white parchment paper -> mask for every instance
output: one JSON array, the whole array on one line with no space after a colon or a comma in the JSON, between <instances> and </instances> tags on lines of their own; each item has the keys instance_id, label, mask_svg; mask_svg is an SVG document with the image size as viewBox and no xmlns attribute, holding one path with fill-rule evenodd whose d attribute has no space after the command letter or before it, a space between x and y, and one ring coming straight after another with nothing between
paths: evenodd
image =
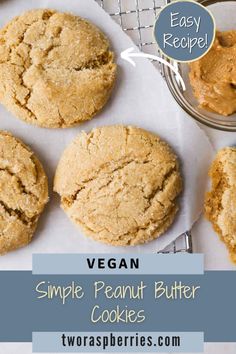
<instances>
[{"instance_id":1,"label":"white parchment paper","mask_svg":"<svg viewBox=\"0 0 236 354\"><path fill-rule=\"evenodd\" d=\"M50 196L50 202L40 219L37 231L34 240L29 246L6 255L0 258L0 269L31 269L31 261L32 253L72 253L77 252L92 253L155 252L165 247L179 235L190 228L201 212L203 203L203 197L207 180L207 172L212 156L212 149L206 136L193 120L180 109L170 94L164 81L157 70L147 59L136 59L137 64L136 69L120 58L120 53L133 45L132 41L124 34L120 28L97 4L94 0L6 0L0 2L0 25L2 26L14 16L28 9L38 7L48 7L63 11L68 11L87 18L99 26L108 36L116 53L119 67L118 78L112 97L105 109L93 120L78 127L61 130L50 130L29 125L12 116L0 105L0 129L8 130L21 139L33 149L42 162L49 178ZM73 225L64 213L59 207L59 197L52 190L52 180L59 159L64 149L81 130L88 131L94 127L113 124L126 124L135 125L154 132L170 143L180 158L184 180L184 192L181 198L181 209L172 227L160 238L146 245L125 248L108 246L94 241L85 237L79 229Z\"/></svg>"}]
</instances>

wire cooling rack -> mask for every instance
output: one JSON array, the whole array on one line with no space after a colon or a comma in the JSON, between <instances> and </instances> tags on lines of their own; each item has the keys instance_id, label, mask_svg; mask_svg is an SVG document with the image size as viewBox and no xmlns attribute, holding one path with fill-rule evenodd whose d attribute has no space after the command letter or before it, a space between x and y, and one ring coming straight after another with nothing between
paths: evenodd
<instances>
[{"instance_id":1,"label":"wire cooling rack","mask_svg":"<svg viewBox=\"0 0 236 354\"><path fill-rule=\"evenodd\" d=\"M139 48L143 52L160 56L160 53L157 45L153 37L153 28L156 16L163 5L170 1L168 0L96 0L101 7L116 21ZM192 244L191 233L188 231L180 236L166 248L159 253L176 253L185 252L192 253ZM154 64L160 71L163 76L163 74L159 62L154 62Z\"/></svg>"}]
</instances>

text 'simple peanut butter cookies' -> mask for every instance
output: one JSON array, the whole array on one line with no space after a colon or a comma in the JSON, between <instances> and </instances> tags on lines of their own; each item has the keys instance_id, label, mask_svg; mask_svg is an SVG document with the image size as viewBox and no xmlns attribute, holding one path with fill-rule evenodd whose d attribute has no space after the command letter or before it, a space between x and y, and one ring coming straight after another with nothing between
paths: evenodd
<instances>
[{"instance_id":1,"label":"text 'simple peanut butter cookies'","mask_svg":"<svg viewBox=\"0 0 236 354\"><path fill-rule=\"evenodd\" d=\"M85 19L66 13L60 13L53 10L40 9L29 11L15 18L0 31L0 101L14 114L26 122L49 128L68 127L90 119L105 105L111 93L116 75L116 66L113 54L109 49L109 42L100 30Z\"/></svg>"},{"instance_id":2,"label":"text 'simple peanut butter cookies'","mask_svg":"<svg viewBox=\"0 0 236 354\"><path fill-rule=\"evenodd\" d=\"M219 235L221 239L226 245L230 253L231 259L236 263L236 148L228 147L219 151L210 169L210 175L212 183L212 190L206 194L205 207L206 216L213 225L214 229Z\"/></svg>"},{"instance_id":3,"label":"text 'simple peanut butter cookies'","mask_svg":"<svg viewBox=\"0 0 236 354\"><path fill-rule=\"evenodd\" d=\"M177 159L168 144L164 142L157 136L142 129L129 126L108 126L92 130L88 135L84 131L70 144L64 152L57 168L54 183L54 189L61 197L61 205L71 220L80 226L86 234L96 240L117 246L135 245L144 243L153 240L163 233L172 223L178 209L177 197L181 191L182 183Z\"/></svg>"},{"instance_id":4,"label":"text 'simple peanut butter cookies'","mask_svg":"<svg viewBox=\"0 0 236 354\"><path fill-rule=\"evenodd\" d=\"M47 179L42 166L31 150L20 141L7 132L0 131L0 254L4 254L10 251L26 245L30 242L37 225L38 218L48 200L48 186Z\"/></svg>"}]
</instances>

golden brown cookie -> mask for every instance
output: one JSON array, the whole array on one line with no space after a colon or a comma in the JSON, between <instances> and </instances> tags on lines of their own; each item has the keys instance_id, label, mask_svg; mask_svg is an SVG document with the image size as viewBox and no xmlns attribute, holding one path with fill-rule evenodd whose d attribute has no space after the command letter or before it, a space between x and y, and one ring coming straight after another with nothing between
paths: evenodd
<instances>
[{"instance_id":1,"label":"golden brown cookie","mask_svg":"<svg viewBox=\"0 0 236 354\"><path fill-rule=\"evenodd\" d=\"M191 85L193 89L195 97L196 97L201 107L220 114L226 116L230 115L236 112L236 34L236 30L231 31L217 32L215 41L209 52L200 59L191 63L190 64L190 72L189 76Z\"/></svg>"},{"instance_id":2,"label":"golden brown cookie","mask_svg":"<svg viewBox=\"0 0 236 354\"><path fill-rule=\"evenodd\" d=\"M14 137L8 132L0 131L0 255L26 245L30 242L37 225L38 218L48 200L48 189L47 178L41 164L32 151L19 140Z\"/></svg>"},{"instance_id":3,"label":"golden brown cookie","mask_svg":"<svg viewBox=\"0 0 236 354\"><path fill-rule=\"evenodd\" d=\"M215 231L218 233L221 239L226 245L230 253L231 259L236 263L236 148L232 147L226 147L218 152L214 161L212 164L209 174L212 182L212 190L206 194L205 205L205 212L206 216L213 226Z\"/></svg>"},{"instance_id":4,"label":"golden brown cookie","mask_svg":"<svg viewBox=\"0 0 236 354\"><path fill-rule=\"evenodd\" d=\"M111 93L116 75L116 67L113 54L109 49L109 42L100 30L85 19L66 13L61 13L48 9L30 10L15 18L0 31L0 102L6 106L8 110L26 122L49 128L68 127L90 119L103 108Z\"/></svg>"},{"instance_id":5,"label":"golden brown cookie","mask_svg":"<svg viewBox=\"0 0 236 354\"><path fill-rule=\"evenodd\" d=\"M88 135L84 131L70 144L64 152L57 168L54 183L54 189L61 197L61 205L71 220L80 226L87 235L99 241L118 246L123 246L141 244L153 240L167 230L174 220L178 207L177 197L181 191L182 183L177 159L168 144L164 142L157 136L142 129L130 126L108 126L92 130Z\"/></svg>"}]
</instances>

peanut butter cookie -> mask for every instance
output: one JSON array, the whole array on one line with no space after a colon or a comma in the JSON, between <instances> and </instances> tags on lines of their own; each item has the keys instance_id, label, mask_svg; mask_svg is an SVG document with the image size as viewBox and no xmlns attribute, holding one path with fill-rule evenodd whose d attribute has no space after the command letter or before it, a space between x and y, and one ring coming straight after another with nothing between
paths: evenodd
<instances>
[{"instance_id":1,"label":"peanut butter cookie","mask_svg":"<svg viewBox=\"0 0 236 354\"><path fill-rule=\"evenodd\" d=\"M20 141L7 132L0 131L0 255L28 244L31 240L36 227L39 216L48 200L48 191L47 178L41 164L29 148Z\"/></svg>"},{"instance_id":2,"label":"peanut butter cookie","mask_svg":"<svg viewBox=\"0 0 236 354\"><path fill-rule=\"evenodd\" d=\"M87 134L83 132L70 144L64 152L57 168L54 183L54 189L61 197L61 205L71 220L80 226L86 234L96 240L117 246L138 245L152 240L163 234L172 223L178 209L177 197L181 191L182 183L177 159L168 144L164 142L157 136L142 129L130 126L107 126L93 130Z\"/></svg>"},{"instance_id":3,"label":"peanut butter cookie","mask_svg":"<svg viewBox=\"0 0 236 354\"><path fill-rule=\"evenodd\" d=\"M103 108L111 93L116 75L116 67L113 54L109 49L109 42L100 30L85 19L66 13L61 13L48 9L30 10L15 18L0 31L0 102L15 115L26 122L49 128L68 127L90 119Z\"/></svg>"},{"instance_id":4,"label":"peanut butter cookie","mask_svg":"<svg viewBox=\"0 0 236 354\"><path fill-rule=\"evenodd\" d=\"M218 233L221 239L226 245L229 251L232 260L236 263L236 148L230 147L226 147L218 152L209 172L212 182L212 190L206 194L205 209L206 216L213 226L215 231Z\"/></svg>"}]
</instances>

